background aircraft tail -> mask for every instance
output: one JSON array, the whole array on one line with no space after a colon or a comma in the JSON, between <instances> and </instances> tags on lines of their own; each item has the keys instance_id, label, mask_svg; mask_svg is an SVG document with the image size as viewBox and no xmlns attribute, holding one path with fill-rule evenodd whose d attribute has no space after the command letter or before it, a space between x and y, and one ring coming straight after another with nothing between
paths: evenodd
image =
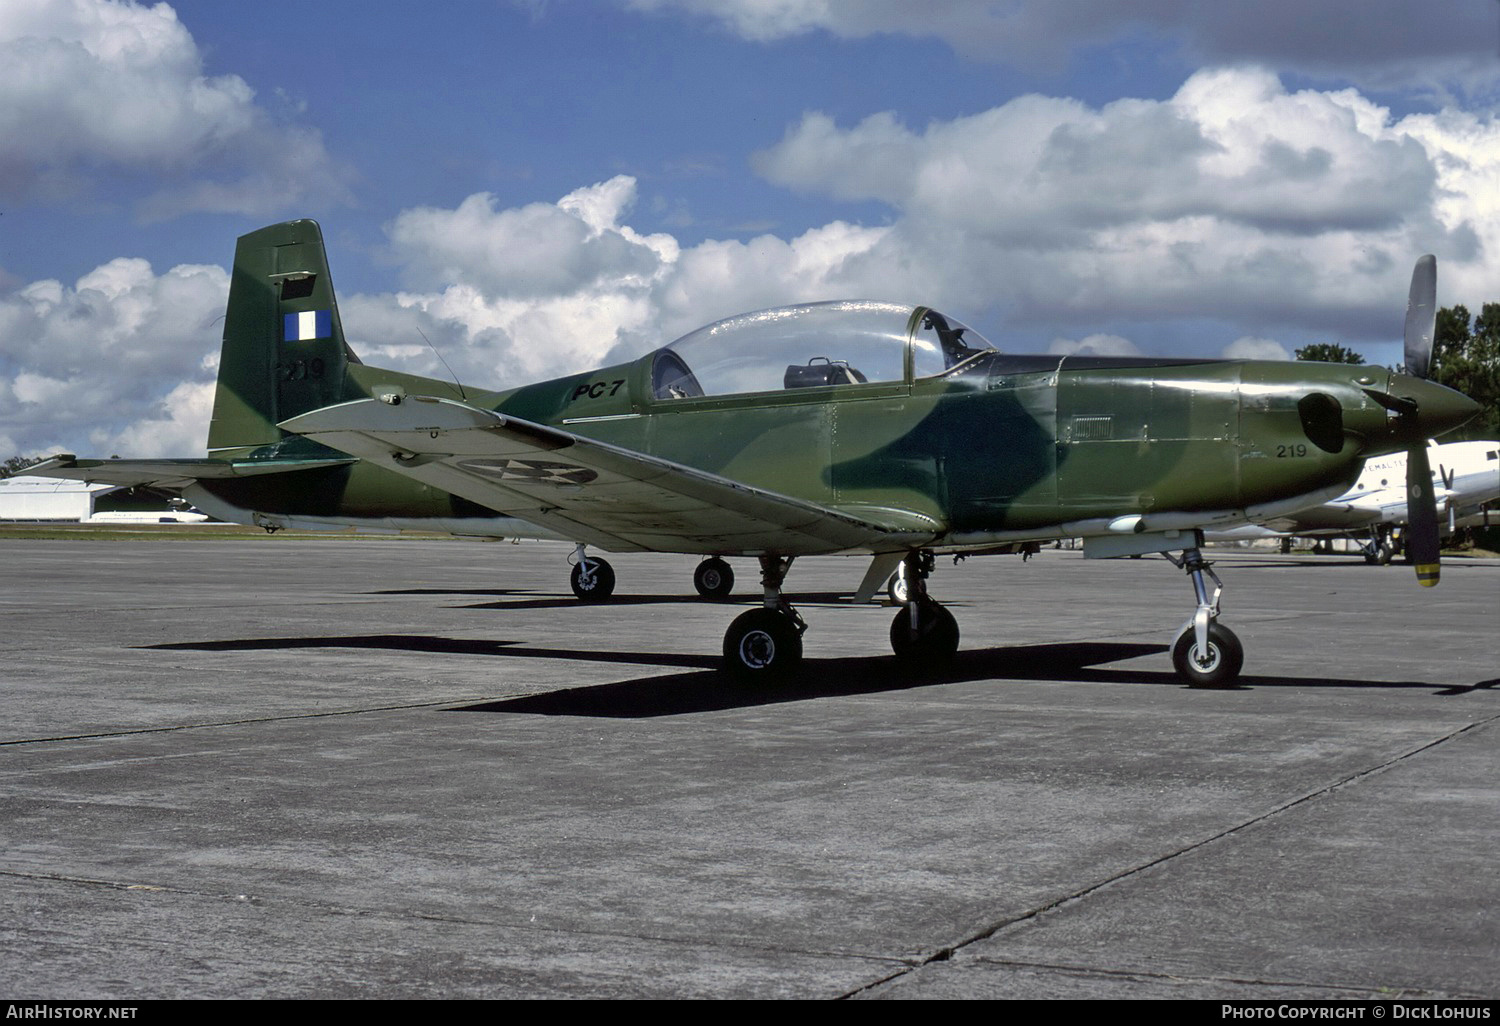
<instances>
[{"instance_id":1,"label":"background aircraft tail","mask_svg":"<svg viewBox=\"0 0 1500 1026\"><path fill-rule=\"evenodd\" d=\"M288 436L275 425L289 417L363 395L346 377L347 364L360 362L345 342L319 225L313 220L296 220L262 228L239 238L233 267L208 445L209 452L273 445Z\"/></svg>"}]
</instances>

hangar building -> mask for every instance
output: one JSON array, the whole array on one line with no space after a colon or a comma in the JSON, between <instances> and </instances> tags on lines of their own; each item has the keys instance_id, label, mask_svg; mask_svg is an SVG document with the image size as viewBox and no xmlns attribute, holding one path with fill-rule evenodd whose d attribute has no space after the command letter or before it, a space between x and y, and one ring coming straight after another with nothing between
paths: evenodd
<instances>
[{"instance_id":1,"label":"hangar building","mask_svg":"<svg viewBox=\"0 0 1500 1026\"><path fill-rule=\"evenodd\" d=\"M206 520L201 514L169 508L169 495L143 488L134 489L103 483L95 484L36 476L19 475L0 479L0 521L49 522L125 521L164 522L185 522Z\"/></svg>"}]
</instances>

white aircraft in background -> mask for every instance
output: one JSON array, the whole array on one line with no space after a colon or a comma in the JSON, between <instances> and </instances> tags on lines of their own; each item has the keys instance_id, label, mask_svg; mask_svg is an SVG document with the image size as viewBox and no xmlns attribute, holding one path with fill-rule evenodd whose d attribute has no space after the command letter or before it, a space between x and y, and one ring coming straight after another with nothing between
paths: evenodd
<instances>
[{"instance_id":1,"label":"white aircraft in background","mask_svg":"<svg viewBox=\"0 0 1500 1026\"><path fill-rule=\"evenodd\" d=\"M1362 537L1361 549L1369 563L1387 564L1399 548L1399 535L1392 535L1408 523L1406 466L1408 454L1400 452L1367 460L1354 486L1332 501L1263 524L1210 534L1210 539L1233 540L1304 537ZM1430 440L1428 454L1439 516L1447 519L1449 535L1456 532L1461 520L1468 525L1489 524L1492 518L1484 505L1500 498L1500 441L1484 440L1440 444ZM1492 520L1500 525L1500 514Z\"/></svg>"}]
</instances>

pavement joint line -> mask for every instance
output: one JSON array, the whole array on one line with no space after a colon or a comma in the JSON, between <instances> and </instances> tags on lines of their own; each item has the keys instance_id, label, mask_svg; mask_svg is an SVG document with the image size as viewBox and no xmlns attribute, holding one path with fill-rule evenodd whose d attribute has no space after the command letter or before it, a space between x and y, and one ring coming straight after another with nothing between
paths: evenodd
<instances>
[{"instance_id":1,"label":"pavement joint line","mask_svg":"<svg viewBox=\"0 0 1500 1026\"><path fill-rule=\"evenodd\" d=\"M965 948L993 937L1002 930L1032 920L1078 902L1107 887L1178 859L1269 820L1295 808L1380 773L1478 728L1500 721L1500 714L1466 724L1376 765L1355 772L1197 841L1135 866L1124 869L1092 884L989 926L951 944L943 946L924 958L913 960L907 967L885 978L844 993L840 999L851 998L933 964L948 961Z\"/></svg>"}]
</instances>

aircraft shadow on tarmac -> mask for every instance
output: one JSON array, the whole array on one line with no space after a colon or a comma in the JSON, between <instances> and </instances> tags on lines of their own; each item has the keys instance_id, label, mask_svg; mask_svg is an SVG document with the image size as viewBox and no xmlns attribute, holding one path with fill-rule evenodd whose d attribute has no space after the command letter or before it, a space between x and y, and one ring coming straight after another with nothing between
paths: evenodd
<instances>
[{"instance_id":1,"label":"aircraft shadow on tarmac","mask_svg":"<svg viewBox=\"0 0 1500 1026\"><path fill-rule=\"evenodd\" d=\"M1168 652L1167 645L1114 642L1045 644L963 651L944 667L916 671L888 656L806 659L799 675L775 687L747 687L711 671L687 672L569 689L455 708L451 711L615 718L644 718L895 691L975 681L1054 681L1062 683L1112 683L1167 686L1190 691L1175 673L1108 668L1100 665ZM1462 694L1500 684L1500 679L1454 687L1428 682L1394 682L1312 677L1249 677L1241 677L1230 691L1262 687L1331 687L1434 690L1440 695Z\"/></svg>"},{"instance_id":2,"label":"aircraft shadow on tarmac","mask_svg":"<svg viewBox=\"0 0 1500 1026\"><path fill-rule=\"evenodd\" d=\"M1041 681L1159 685L1188 690L1174 672L1124 669L1102 665L1167 653L1166 645L1122 642L1091 642L1026 645L961 651L946 666L914 669L887 655L806 659L796 677L775 685L745 685L718 673L718 658L706 655L544 648L518 641L462 639L421 635L320 636L169 643L137 647L155 650L238 652L308 649L372 649L441 655L549 659L683 668L682 672L644 677L455 707L450 711L614 718L647 718L895 691L979 681ZM1439 695L1459 695L1500 685L1500 678L1464 685L1417 681L1378 681L1319 677L1241 676L1232 690L1277 687L1420 689Z\"/></svg>"}]
</instances>

